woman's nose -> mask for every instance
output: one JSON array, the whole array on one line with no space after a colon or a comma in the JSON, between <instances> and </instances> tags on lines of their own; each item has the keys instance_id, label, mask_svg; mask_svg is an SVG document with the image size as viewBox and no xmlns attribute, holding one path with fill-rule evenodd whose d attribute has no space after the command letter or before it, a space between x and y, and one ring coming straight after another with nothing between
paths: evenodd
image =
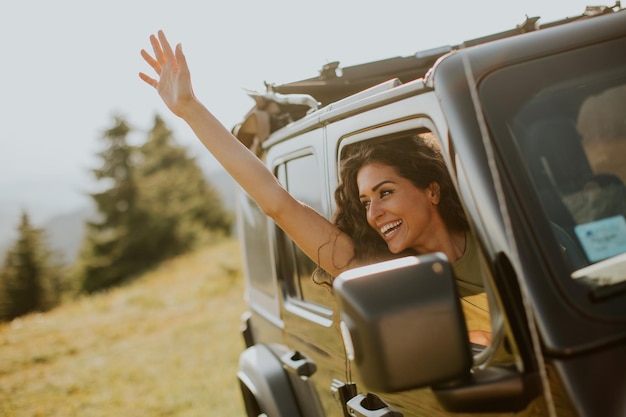
<instances>
[{"instance_id":1,"label":"woman's nose","mask_svg":"<svg viewBox=\"0 0 626 417\"><path fill-rule=\"evenodd\" d=\"M369 217L374 220L381 216L384 212L382 205L377 201L371 201L369 207L368 213L368 217Z\"/></svg>"}]
</instances>

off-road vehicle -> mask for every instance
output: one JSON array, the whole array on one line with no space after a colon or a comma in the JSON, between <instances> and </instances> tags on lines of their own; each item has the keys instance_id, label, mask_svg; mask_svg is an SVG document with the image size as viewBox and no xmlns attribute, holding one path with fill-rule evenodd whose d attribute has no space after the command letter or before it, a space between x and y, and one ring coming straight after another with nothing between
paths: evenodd
<instances>
[{"instance_id":1,"label":"off-road vehicle","mask_svg":"<svg viewBox=\"0 0 626 417\"><path fill-rule=\"evenodd\" d=\"M626 417L626 65L626 13L619 4L608 7L588 7L582 15L544 24L531 17L512 30L456 45L344 68L335 63L325 65L317 77L280 85L267 85L266 91L252 94L256 104L232 132L260 157L292 195L331 219L335 208L333 196L343 155L356 143L428 134L437 138L480 249L484 283L473 295L464 296L446 257L439 253L405 257L351 270L329 280L243 192L238 199L238 223L245 266L247 311L242 318L246 348L241 355L238 376L247 415L276 417L367 416L516 415ZM467 331L477 327L492 334L487 346L470 344Z\"/></svg>"}]
</instances>

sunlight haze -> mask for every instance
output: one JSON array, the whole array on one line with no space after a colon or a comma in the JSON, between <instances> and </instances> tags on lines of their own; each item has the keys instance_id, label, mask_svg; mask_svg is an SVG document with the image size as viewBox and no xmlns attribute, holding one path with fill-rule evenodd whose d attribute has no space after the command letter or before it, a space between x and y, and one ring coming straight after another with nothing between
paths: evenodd
<instances>
[{"instance_id":1,"label":"sunlight haze","mask_svg":"<svg viewBox=\"0 0 626 417\"><path fill-rule=\"evenodd\" d=\"M139 55L140 48L150 50L149 35L163 28L172 43L181 42L191 68L195 92L209 109L230 129L254 104L244 90L264 90L264 82L278 84L316 76L324 63L339 61L343 67L398 56L408 56L420 50L451 44L510 29L523 22L526 16L540 16L543 23L583 13L586 5L597 5L584 0L470 1L351 1L322 0L307 2L281 0L216 2L143 0L102 2L25 0L0 4L0 43L4 55L0 71L0 241L13 232L18 223L20 210L26 210L37 223L89 203L86 192L93 191L94 181L90 169L97 167L96 152L102 149L101 132L112 126L114 116L121 115L140 131L148 131L157 113L163 117L179 143L189 148L208 172L218 167L201 146L188 127L167 111L154 90L138 79L138 71L152 72Z\"/></svg>"}]
</instances>

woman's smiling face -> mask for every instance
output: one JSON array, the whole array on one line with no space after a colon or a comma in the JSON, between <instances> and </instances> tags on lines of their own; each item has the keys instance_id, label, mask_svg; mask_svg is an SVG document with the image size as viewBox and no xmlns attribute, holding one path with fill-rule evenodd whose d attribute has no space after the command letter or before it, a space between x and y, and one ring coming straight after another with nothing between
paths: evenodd
<instances>
[{"instance_id":1,"label":"woman's smiling face","mask_svg":"<svg viewBox=\"0 0 626 417\"><path fill-rule=\"evenodd\" d=\"M407 249L413 249L419 253L428 246L429 240L438 225L442 224L437 205L439 201L438 188L435 182L425 189L418 188L409 180L398 175L394 167L379 163L372 163L362 166L357 175L357 184L359 192L359 198L365 209L368 223L386 242L391 253L399 253Z\"/></svg>"}]
</instances>

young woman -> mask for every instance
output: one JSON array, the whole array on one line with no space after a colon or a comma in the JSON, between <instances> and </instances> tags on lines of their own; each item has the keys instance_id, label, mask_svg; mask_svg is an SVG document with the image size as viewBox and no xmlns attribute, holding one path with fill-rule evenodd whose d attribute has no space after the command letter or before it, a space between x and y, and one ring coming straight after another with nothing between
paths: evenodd
<instances>
[{"instance_id":1,"label":"young woman","mask_svg":"<svg viewBox=\"0 0 626 417\"><path fill-rule=\"evenodd\" d=\"M360 265L397 255L442 252L451 260L457 277L466 283L465 290L478 290L481 285L481 273L477 246L471 236L465 215L435 138L429 134L421 134L413 137L381 142L365 142L353 145L341 163L340 184L335 192L337 211L335 215L335 226L352 238L354 247L354 261Z\"/></svg>"},{"instance_id":2,"label":"young woman","mask_svg":"<svg viewBox=\"0 0 626 417\"><path fill-rule=\"evenodd\" d=\"M278 182L272 173L215 118L196 97L193 91L189 69L180 44L173 50L163 32L159 31L158 36L152 35L150 39L154 52L154 57L142 49L141 55L157 74L158 80L140 72L140 78L155 88L165 103L172 112L186 121L205 146L268 216L291 237L307 255L333 276L360 263L381 257L381 250L397 254L410 250L416 253L441 251L454 263L465 253L467 225L441 156L433 147L418 139L396 143L391 146L363 146L343 162L342 181L336 192L338 209L335 225L315 211L295 200Z\"/></svg>"},{"instance_id":3,"label":"young woman","mask_svg":"<svg viewBox=\"0 0 626 417\"><path fill-rule=\"evenodd\" d=\"M341 182L335 193L338 208L333 223L314 210L296 200L285 190L266 166L236 138L202 104L193 93L190 72L180 43L173 50L163 32L150 36L154 56L142 49L141 55L157 74L158 79L139 72L141 79L156 89L166 105L174 114L185 120L204 145L267 215L321 268L333 277L350 268L390 257L411 253L443 252L451 262L458 278L469 283L469 288L480 286L481 278L478 250L469 233L467 222L443 159L437 147L422 136L395 141L391 143L363 144L352 146L341 167Z\"/></svg>"}]
</instances>

